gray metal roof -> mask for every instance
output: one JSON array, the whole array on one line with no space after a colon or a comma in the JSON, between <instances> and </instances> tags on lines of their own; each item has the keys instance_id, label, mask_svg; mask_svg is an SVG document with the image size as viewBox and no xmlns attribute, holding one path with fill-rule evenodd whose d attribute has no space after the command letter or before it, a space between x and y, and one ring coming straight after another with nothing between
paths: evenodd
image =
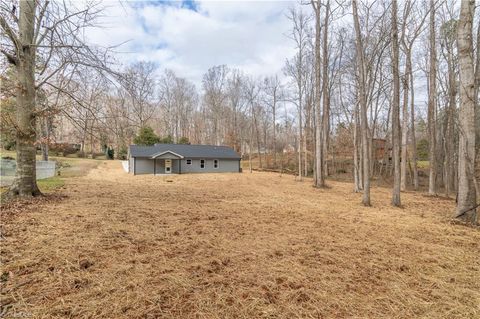
<instances>
[{"instance_id":1,"label":"gray metal roof","mask_svg":"<svg viewBox=\"0 0 480 319\"><path fill-rule=\"evenodd\" d=\"M201 158L224 159L241 159L241 156L231 148L227 146L201 145L172 144L156 144L152 146L130 145L130 156L135 157L151 157L156 154L169 151L181 155L185 158Z\"/></svg>"}]
</instances>

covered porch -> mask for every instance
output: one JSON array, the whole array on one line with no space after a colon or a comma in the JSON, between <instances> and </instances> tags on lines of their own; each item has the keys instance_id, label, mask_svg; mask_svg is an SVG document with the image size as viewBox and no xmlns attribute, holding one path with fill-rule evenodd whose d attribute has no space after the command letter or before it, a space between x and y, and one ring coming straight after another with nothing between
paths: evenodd
<instances>
[{"instance_id":1,"label":"covered porch","mask_svg":"<svg viewBox=\"0 0 480 319\"><path fill-rule=\"evenodd\" d=\"M155 154L151 158L153 161L153 174L156 175L173 174L181 174L181 167L183 156L170 151L166 151L168 152L163 152Z\"/></svg>"}]
</instances>

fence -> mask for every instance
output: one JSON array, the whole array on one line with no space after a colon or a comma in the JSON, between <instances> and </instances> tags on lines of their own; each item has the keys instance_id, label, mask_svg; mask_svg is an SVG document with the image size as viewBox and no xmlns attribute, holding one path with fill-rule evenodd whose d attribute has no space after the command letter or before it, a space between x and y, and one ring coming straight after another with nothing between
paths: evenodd
<instances>
[{"instance_id":1,"label":"fence","mask_svg":"<svg viewBox=\"0 0 480 319\"><path fill-rule=\"evenodd\" d=\"M12 160L0 159L0 186L8 186L12 184L15 175L16 165L16 161ZM36 161L36 174L37 180L52 177L55 175L56 163L55 161Z\"/></svg>"},{"instance_id":2,"label":"fence","mask_svg":"<svg viewBox=\"0 0 480 319\"><path fill-rule=\"evenodd\" d=\"M124 171L128 173L128 169L129 163L128 161L122 161L122 166L124 170Z\"/></svg>"}]
</instances>

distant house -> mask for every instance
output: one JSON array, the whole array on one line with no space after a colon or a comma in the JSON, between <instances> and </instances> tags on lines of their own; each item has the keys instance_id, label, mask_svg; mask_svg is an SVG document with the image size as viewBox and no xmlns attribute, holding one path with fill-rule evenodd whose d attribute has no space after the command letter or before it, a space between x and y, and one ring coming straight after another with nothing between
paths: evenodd
<instances>
[{"instance_id":1,"label":"distant house","mask_svg":"<svg viewBox=\"0 0 480 319\"><path fill-rule=\"evenodd\" d=\"M372 140L373 144L374 154L375 160L383 160L383 159L385 155L386 139L377 138L373 138Z\"/></svg>"},{"instance_id":2,"label":"distant house","mask_svg":"<svg viewBox=\"0 0 480 319\"><path fill-rule=\"evenodd\" d=\"M144 174L167 174L202 173L225 172L240 172L241 168L240 164L241 156L231 148L226 146L200 145L170 144L156 144L151 146L130 145L128 155L128 172L135 175Z\"/></svg>"}]
</instances>

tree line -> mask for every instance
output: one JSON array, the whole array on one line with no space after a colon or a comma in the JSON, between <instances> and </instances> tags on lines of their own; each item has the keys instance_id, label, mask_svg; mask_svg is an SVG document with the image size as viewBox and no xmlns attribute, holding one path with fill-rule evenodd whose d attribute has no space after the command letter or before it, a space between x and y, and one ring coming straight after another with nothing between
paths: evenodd
<instances>
[{"instance_id":1,"label":"tree line","mask_svg":"<svg viewBox=\"0 0 480 319\"><path fill-rule=\"evenodd\" d=\"M419 190L419 135L428 142L428 193L433 196L443 192L446 196L457 195L457 210L454 216L475 223L477 219L476 206L479 195L480 119L478 101L480 53L478 47L480 33L479 14L472 0L410 0L348 1L314 0L300 2L286 12L292 27L286 37L295 46L296 54L286 60L282 72L255 77L239 69L223 65L213 66L204 73L200 86L151 62L139 61L123 67L115 63L115 49L89 46L82 32L96 23L102 11L100 3L91 3L78 9L74 3L25 0L14 4L2 2L0 20L2 31L2 136L11 136L15 141L17 153L17 178L9 193L28 197L39 193L35 180L35 146L41 145L44 156L48 157L48 145L65 135L74 136L81 146L81 153L93 152L100 145L112 146L118 159L124 156L141 129L152 128L156 135L169 138L172 143L221 144L230 145L243 155L252 171L254 159L261 168L283 168L290 151L295 153L294 167L298 179L312 175L315 187L325 187L329 176L337 173L336 163L342 157L351 163L354 191L363 193L362 204L371 205L370 190L372 179L387 178L392 187L392 205L401 207L401 192L407 189ZM376 153L378 139L385 143L380 160Z\"/></svg>"}]
</instances>

